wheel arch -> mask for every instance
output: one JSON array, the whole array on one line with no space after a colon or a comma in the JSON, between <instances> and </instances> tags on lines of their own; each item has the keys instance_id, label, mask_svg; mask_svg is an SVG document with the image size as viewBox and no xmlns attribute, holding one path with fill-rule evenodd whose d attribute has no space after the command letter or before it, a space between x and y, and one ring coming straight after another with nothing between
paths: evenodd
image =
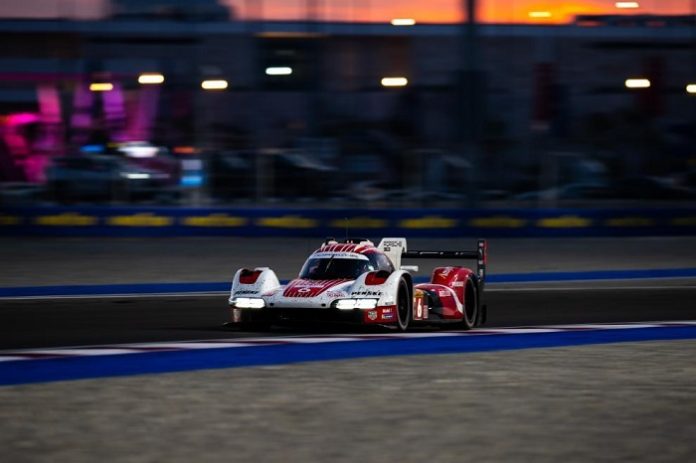
<instances>
[{"instance_id":1,"label":"wheel arch","mask_svg":"<svg viewBox=\"0 0 696 463\"><path fill-rule=\"evenodd\" d=\"M405 280L409 294L409 300L413 302L414 290L413 279L410 273L404 271L400 278L401 279Z\"/></svg>"}]
</instances>

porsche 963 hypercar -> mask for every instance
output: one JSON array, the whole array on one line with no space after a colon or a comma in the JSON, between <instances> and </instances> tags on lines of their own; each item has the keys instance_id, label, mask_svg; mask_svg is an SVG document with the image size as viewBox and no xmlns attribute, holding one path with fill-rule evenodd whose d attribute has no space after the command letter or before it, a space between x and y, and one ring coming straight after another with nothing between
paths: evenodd
<instances>
[{"instance_id":1,"label":"porsche 963 hypercar","mask_svg":"<svg viewBox=\"0 0 696 463\"><path fill-rule=\"evenodd\" d=\"M377 247L370 240L359 238L347 239L340 242L330 237L306 260L297 278L283 285L271 268L239 269L234 276L229 299L231 319L228 325L238 325L245 329L268 329L271 325L293 320L317 322L326 321L349 322L367 325L391 325L403 331L416 324L447 324L460 329L470 329L485 322L486 310L484 295L486 271L487 245L485 240L480 240L474 251L442 251L408 250L406 238L383 238ZM429 282L415 284L411 272L418 272L418 266L402 266L402 259L422 259L475 260L475 270L458 265L434 268Z\"/></svg>"}]
</instances>

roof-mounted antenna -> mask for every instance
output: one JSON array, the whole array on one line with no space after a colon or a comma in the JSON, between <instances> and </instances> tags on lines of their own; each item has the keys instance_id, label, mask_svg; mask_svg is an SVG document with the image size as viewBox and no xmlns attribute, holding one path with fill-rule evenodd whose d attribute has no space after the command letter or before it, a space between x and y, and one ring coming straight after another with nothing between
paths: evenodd
<instances>
[{"instance_id":1,"label":"roof-mounted antenna","mask_svg":"<svg viewBox=\"0 0 696 463\"><path fill-rule=\"evenodd\" d=\"M346 217L344 218L345 232L345 237L347 243L348 237L348 227L349 221L348 217Z\"/></svg>"}]
</instances>

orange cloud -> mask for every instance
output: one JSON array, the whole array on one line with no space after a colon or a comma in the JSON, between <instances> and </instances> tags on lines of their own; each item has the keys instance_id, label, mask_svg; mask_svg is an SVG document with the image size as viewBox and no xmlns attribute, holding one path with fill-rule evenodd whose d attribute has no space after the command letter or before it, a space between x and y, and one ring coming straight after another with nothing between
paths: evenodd
<instances>
[{"instance_id":1,"label":"orange cloud","mask_svg":"<svg viewBox=\"0 0 696 463\"><path fill-rule=\"evenodd\" d=\"M322 5L321 17L328 20L339 21L362 21L387 22L396 17L405 18L413 18L420 22L443 23L460 22L462 17L462 0L352 0L348 1L330 0L318 1ZM619 12L614 6L615 0L479 0L478 15L481 22L524 23L562 23L570 21L576 14L615 14ZM305 0L250 0L257 5L263 1L264 18L279 20L286 19L293 20L306 18ZM630 13L687 14L691 11L690 0L642 0L641 8ZM239 16L245 17L244 5L251 2L243 0L226 0L235 7ZM551 18L535 19L529 17L530 11L547 11L551 13Z\"/></svg>"}]
</instances>

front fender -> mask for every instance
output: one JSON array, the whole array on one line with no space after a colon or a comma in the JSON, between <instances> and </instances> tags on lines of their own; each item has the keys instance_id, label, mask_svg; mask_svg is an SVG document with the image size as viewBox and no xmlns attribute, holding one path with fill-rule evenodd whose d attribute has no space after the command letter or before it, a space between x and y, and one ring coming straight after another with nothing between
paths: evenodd
<instances>
[{"instance_id":1,"label":"front fender","mask_svg":"<svg viewBox=\"0 0 696 463\"><path fill-rule=\"evenodd\" d=\"M411 276L407 271L399 270L392 273L382 284L372 285L366 283L366 278L370 272L361 275L357 278L352 286L350 294L351 297L366 297L364 298L374 297L378 298L378 306L388 306L396 304L396 301L398 293L399 283L402 279L406 280L410 297L414 296Z\"/></svg>"},{"instance_id":2,"label":"front fender","mask_svg":"<svg viewBox=\"0 0 696 463\"><path fill-rule=\"evenodd\" d=\"M239 296L252 297L260 297L274 290L278 289L281 285L277 276L273 270L267 267L259 267L250 272L258 272L258 276L252 281L247 278L247 282L243 282L243 274L251 271L245 268L240 269L236 272L231 286L229 302L231 303L234 298Z\"/></svg>"}]
</instances>

